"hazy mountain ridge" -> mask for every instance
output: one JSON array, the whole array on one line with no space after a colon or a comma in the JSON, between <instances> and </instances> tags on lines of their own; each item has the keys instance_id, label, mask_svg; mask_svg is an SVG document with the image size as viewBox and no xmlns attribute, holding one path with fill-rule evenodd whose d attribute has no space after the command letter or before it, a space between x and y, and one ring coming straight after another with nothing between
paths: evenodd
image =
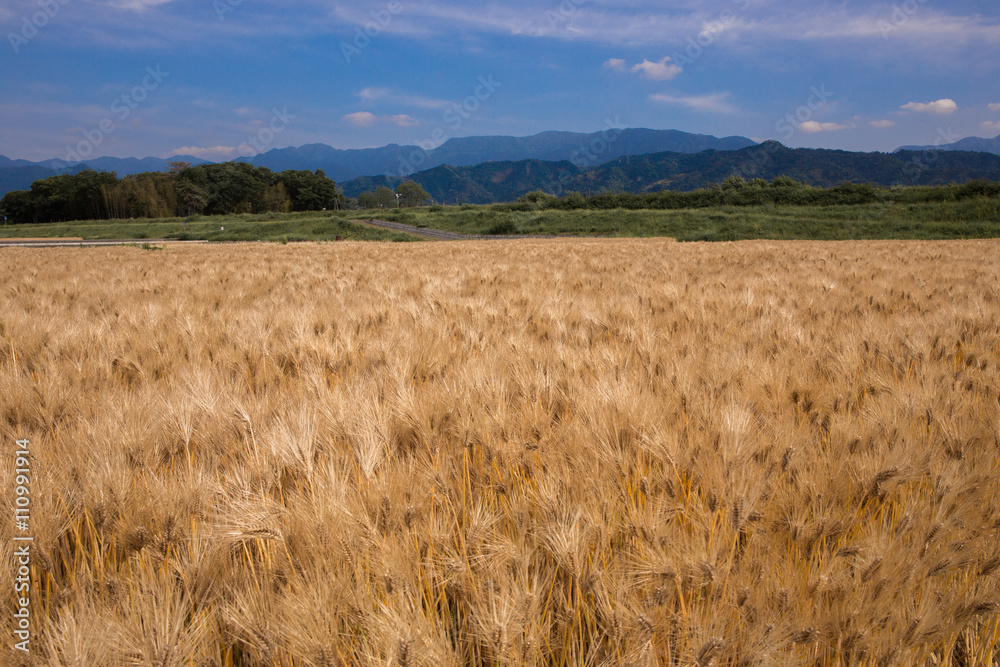
<instances>
[{"instance_id":1,"label":"hazy mountain ridge","mask_svg":"<svg viewBox=\"0 0 1000 667\"><path fill-rule=\"evenodd\" d=\"M831 187L847 182L882 185L941 185L979 179L1000 180L1000 156L989 153L948 152L941 155L931 163L922 152L862 153L822 149L790 149L777 142L767 143L735 151L705 151L695 155L669 152L617 158L590 169L583 169L570 162L519 161L485 163L469 167L445 166L422 171L411 176L438 202L483 204L511 201L531 191L541 190L558 195L570 191L594 194L607 191L644 192L663 190L695 190L709 183L719 183L734 175L771 180L784 174L813 186ZM378 177L357 179L343 183L344 194L354 197L381 185L393 186L399 181Z\"/></svg>"},{"instance_id":2,"label":"hazy mountain ridge","mask_svg":"<svg viewBox=\"0 0 1000 667\"><path fill-rule=\"evenodd\" d=\"M419 146L391 144L380 148L340 150L319 143L294 148L276 149L241 160L277 171L288 169L323 169L330 178L341 181L367 176L405 177L417 171L447 165L459 167L472 166L486 162L518 161L532 159L550 161L569 160L589 167L623 155L670 151L684 153L694 153L709 149L732 150L754 145L753 141L744 137L718 137L688 133L675 130L623 129L610 128L597 133L545 132L528 137L486 136L452 138L430 151Z\"/></svg>"},{"instance_id":3,"label":"hazy mountain ridge","mask_svg":"<svg viewBox=\"0 0 1000 667\"><path fill-rule=\"evenodd\" d=\"M790 149L776 142L757 144L743 137L715 137L672 130L651 130L638 128L591 133L545 132L529 137L484 136L451 139L430 152L416 146L387 145L379 148L340 150L320 143L270 151L241 160L276 171L322 169L342 186L346 195L353 197L383 185L393 187L404 177L415 179L439 202L488 203L512 200L532 190L597 192L604 191L644 192L667 189L692 190L711 182L721 182L733 174L770 179L783 174L820 187L849 182L869 182L881 185L928 185L967 181L974 178L1000 179L1000 139L967 138L948 146L911 149L904 147L893 153L863 153L824 149ZM168 158L98 158L69 166L54 159L37 163L0 156L0 196L12 190L28 189L34 181L61 173L76 173L87 168L114 171L120 176L148 171L165 171L173 160L205 165L207 161L185 155ZM941 151L934 160L925 159L927 150ZM977 147L995 150L970 152Z\"/></svg>"},{"instance_id":4,"label":"hazy mountain ridge","mask_svg":"<svg viewBox=\"0 0 1000 667\"><path fill-rule=\"evenodd\" d=\"M257 155L235 160L269 168L273 171L322 169L327 176L339 182L366 176L385 176L404 177L417 171L444 165L471 166L485 162L514 161L533 159L551 161L570 160L579 165L592 166L619 156L668 151L693 153L708 149L731 150L754 145L753 141L744 137L718 137L683 132L678 130L618 129L610 128L597 133L545 132L528 137L488 136L452 138L430 151L415 145L402 146L397 144L365 149L339 149L320 143L271 150ZM52 172L43 177L89 167L98 170L115 171L119 177L149 171L167 171L170 162L183 161L198 165L209 161L189 156L130 158L101 157L69 164L56 160L33 162L0 157L0 168L44 167ZM8 180L17 186L9 189L30 188L26 173L21 179L9 175ZM0 196L10 190L0 187Z\"/></svg>"},{"instance_id":5,"label":"hazy mountain ridge","mask_svg":"<svg viewBox=\"0 0 1000 667\"><path fill-rule=\"evenodd\" d=\"M938 146L905 146L900 148L895 152L906 151L919 151L936 150L947 151L986 152L1000 155L1000 135L994 138L967 137L954 143Z\"/></svg>"}]
</instances>

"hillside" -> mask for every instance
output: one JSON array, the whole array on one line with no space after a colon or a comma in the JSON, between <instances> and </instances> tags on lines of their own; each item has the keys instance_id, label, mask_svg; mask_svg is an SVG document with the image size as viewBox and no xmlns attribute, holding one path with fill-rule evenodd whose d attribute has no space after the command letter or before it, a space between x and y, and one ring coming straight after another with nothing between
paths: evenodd
<instances>
[{"instance_id":1,"label":"hillside","mask_svg":"<svg viewBox=\"0 0 1000 667\"><path fill-rule=\"evenodd\" d=\"M490 136L452 138L430 151L415 145L402 146L394 144L378 148L341 150L322 144L314 144L293 148L275 149L259 155L241 160L276 171L291 169L322 169L331 178L340 181L366 176L404 177L419 169L425 170L444 165L463 167L484 163L529 160L559 161L568 160L585 167L623 156L660 152L695 153L708 149L733 150L755 145L753 141L743 137L720 138L670 130L630 129L616 130L595 133L545 132L528 137Z\"/></svg>"},{"instance_id":2,"label":"hillside","mask_svg":"<svg viewBox=\"0 0 1000 667\"><path fill-rule=\"evenodd\" d=\"M897 150L902 151L936 150L947 151L987 152L996 154L1000 154L1000 136L993 138L968 137L953 143L940 146L905 146Z\"/></svg>"},{"instance_id":3,"label":"hillside","mask_svg":"<svg viewBox=\"0 0 1000 667\"><path fill-rule=\"evenodd\" d=\"M948 152L940 154L931 164L924 153L908 151L893 153L859 153L820 149L789 149L776 142L767 143L735 151L706 151L694 155L671 152L617 158L591 169L582 169L569 162L520 161L486 163L469 167L452 166L429 169L411 176L438 202L493 203L512 200L534 190L542 190L555 194L576 190L586 194L606 191L645 192L664 190L690 191L703 187L708 183L718 183L733 175L771 180L783 174L813 186L831 187L847 182L883 185L937 185L966 182L975 179L1000 180L1000 156L987 153ZM396 182L380 177L353 180L343 183L344 194L354 197L379 185L394 186Z\"/></svg>"}]
</instances>

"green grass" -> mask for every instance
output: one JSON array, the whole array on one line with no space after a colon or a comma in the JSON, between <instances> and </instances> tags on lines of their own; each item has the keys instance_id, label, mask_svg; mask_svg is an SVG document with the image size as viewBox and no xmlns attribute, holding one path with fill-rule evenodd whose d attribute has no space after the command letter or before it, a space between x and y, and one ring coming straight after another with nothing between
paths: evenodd
<instances>
[{"instance_id":1,"label":"green grass","mask_svg":"<svg viewBox=\"0 0 1000 667\"><path fill-rule=\"evenodd\" d=\"M505 212L489 207L441 207L380 212L378 218L468 234L483 234L503 228L507 233L593 235L632 237L672 237L682 241L729 241L745 239L806 240L1000 238L1000 199L983 197L955 202L904 204L799 207L791 206L727 207L672 210L545 210L525 212Z\"/></svg>"},{"instance_id":2,"label":"green grass","mask_svg":"<svg viewBox=\"0 0 1000 667\"><path fill-rule=\"evenodd\" d=\"M337 236L350 241L413 241L417 238L409 235L382 230L352 223L348 218L357 216L344 211L252 215L251 214L190 218L185 228L183 217L146 220L78 221L80 222L0 226L0 237L44 238L79 237L89 240L108 239L147 239L170 238L217 241L260 241L283 242L304 240L333 241Z\"/></svg>"},{"instance_id":3,"label":"green grass","mask_svg":"<svg viewBox=\"0 0 1000 667\"><path fill-rule=\"evenodd\" d=\"M430 228L469 234L503 233L635 237L671 237L683 241L731 241L747 239L817 240L916 239L922 240L1000 238L1000 198L982 197L966 200L928 203L888 203L883 205L723 207L673 210L548 210L513 212L490 206L429 207L417 209L221 216L190 219L184 236L182 218L120 221L93 221L0 227L1 237L81 237L87 239L187 238L214 241L259 241L332 240L411 241L416 237L355 224L351 220L378 218Z\"/></svg>"}]
</instances>

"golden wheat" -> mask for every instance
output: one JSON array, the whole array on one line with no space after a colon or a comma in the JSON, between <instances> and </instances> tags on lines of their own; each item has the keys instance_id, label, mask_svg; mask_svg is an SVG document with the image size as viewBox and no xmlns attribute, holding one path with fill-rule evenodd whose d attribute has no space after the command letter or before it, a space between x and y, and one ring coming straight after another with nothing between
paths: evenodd
<instances>
[{"instance_id":1,"label":"golden wheat","mask_svg":"<svg viewBox=\"0 0 1000 667\"><path fill-rule=\"evenodd\" d=\"M33 652L10 651L11 614L0 615L4 664L59 665L820 665L1000 665L1000 269L1000 242L679 244L671 242L575 240L391 245L371 244L24 250L0 250L0 444L9 453L18 437L32 440ZM0 588L5 609L14 610L13 521L0 521ZM4 516L13 517L14 465L0 466Z\"/></svg>"}]
</instances>

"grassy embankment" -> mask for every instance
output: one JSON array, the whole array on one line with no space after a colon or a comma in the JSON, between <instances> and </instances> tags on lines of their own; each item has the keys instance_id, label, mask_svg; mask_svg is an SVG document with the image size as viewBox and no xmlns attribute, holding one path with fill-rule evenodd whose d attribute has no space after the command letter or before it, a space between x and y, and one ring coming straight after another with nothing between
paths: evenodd
<instances>
[{"instance_id":1,"label":"grassy embankment","mask_svg":"<svg viewBox=\"0 0 1000 667\"><path fill-rule=\"evenodd\" d=\"M185 234L183 218L117 221L90 221L0 227L0 237L81 237L86 239L131 238L185 238L218 241L257 241L333 240L340 235L344 240L413 241L411 236L366 227L350 222L374 217L425 227L470 234L508 233L590 235L625 237L669 237L684 241L729 241L749 239L796 240L864 240L887 239L936 240L1000 237L1000 198L983 197L959 201L906 204L827 206L781 206L727 207L668 210L569 210L505 211L503 206L432 207L398 210L320 212L202 217L188 221Z\"/></svg>"}]
</instances>

